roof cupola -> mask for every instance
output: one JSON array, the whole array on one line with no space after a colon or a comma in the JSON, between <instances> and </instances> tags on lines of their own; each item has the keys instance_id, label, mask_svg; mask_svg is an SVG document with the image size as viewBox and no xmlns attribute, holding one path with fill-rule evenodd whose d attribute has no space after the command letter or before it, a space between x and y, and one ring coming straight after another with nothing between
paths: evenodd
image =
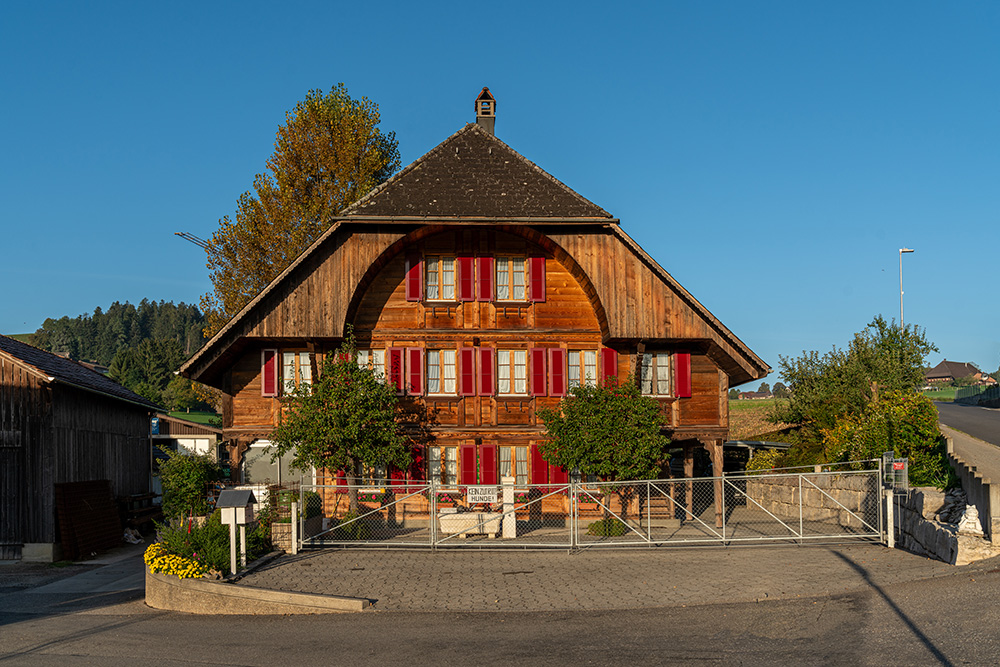
<instances>
[{"instance_id":1,"label":"roof cupola","mask_svg":"<svg viewBox=\"0 0 1000 667\"><path fill-rule=\"evenodd\" d=\"M496 110L496 101L487 87L484 87L475 102L476 116L476 121L479 126L491 135L496 134L494 129Z\"/></svg>"}]
</instances>

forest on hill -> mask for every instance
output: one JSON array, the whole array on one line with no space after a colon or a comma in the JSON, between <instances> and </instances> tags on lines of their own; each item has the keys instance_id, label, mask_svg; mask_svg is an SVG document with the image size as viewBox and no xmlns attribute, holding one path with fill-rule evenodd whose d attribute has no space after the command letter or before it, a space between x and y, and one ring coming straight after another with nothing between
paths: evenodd
<instances>
[{"instance_id":1,"label":"forest on hill","mask_svg":"<svg viewBox=\"0 0 1000 667\"><path fill-rule=\"evenodd\" d=\"M203 343L204 316L195 305L142 299L138 305L115 302L106 310L97 307L92 314L85 314L72 318L65 316L58 319L48 318L27 342L41 349L76 360L89 362L108 368L108 376L129 389L160 405L172 410L197 409L207 407L188 379L173 374L182 362L193 354Z\"/></svg>"}]
</instances>

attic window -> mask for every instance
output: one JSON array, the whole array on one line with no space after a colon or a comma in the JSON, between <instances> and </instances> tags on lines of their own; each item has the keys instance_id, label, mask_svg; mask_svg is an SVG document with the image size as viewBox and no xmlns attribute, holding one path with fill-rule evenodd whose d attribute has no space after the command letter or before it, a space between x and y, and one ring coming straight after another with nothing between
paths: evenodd
<instances>
[{"instance_id":1,"label":"attic window","mask_svg":"<svg viewBox=\"0 0 1000 667\"><path fill-rule=\"evenodd\" d=\"M493 103L485 100L480 102L480 116L488 116L493 115Z\"/></svg>"}]
</instances>

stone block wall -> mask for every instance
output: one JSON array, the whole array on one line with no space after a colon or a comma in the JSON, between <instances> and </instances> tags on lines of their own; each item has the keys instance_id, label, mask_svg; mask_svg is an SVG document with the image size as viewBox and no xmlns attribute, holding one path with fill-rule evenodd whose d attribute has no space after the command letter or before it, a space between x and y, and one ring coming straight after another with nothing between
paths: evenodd
<instances>
[{"instance_id":1,"label":"stone block wall","mask_svg":"<svg viewBox=\"0 0 1000 667\"><path fill-rule=\"evenodd\" d=\"M801 479L796 475L784 476L772 475L747 477L746 482L746 495L775 516L798 518L800 510L805 521L824 521L855 529L866 529L865 522L874 530L878 530L879 488L877 476L870 473L854 474L832 474L805 475ZM748 502L748 507L755 508L754 504Z\"/></svg>"}]
</instances>

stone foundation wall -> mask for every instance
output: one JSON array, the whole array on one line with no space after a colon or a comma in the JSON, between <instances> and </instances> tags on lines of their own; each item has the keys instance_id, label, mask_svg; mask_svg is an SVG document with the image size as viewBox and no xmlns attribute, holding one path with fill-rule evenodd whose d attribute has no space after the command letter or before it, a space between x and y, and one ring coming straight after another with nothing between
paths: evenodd
<instances>
[{"instance_id":1,"label":"stone foundation wall","mask_svg":"<svg viewBox=\"0 0 1000 667\"><path fill-rule=\"evenodd\" d=\"M746 481L746 493L748 497L776 516L798 518L801 506L802 518L807 521L827 521L855 529L866 528L865 521L874 529L878 530L879 489L877 475L869 474L810 475L804 476L801 482L799 476L772 476L748 477Z\"/></svg>"},{"instance_id":2,"label":"stone foundation wall","mask_svg":"<svg viewBox=\"0 0 1000 667\"><path fill-rule=\"evenodd\" d=\"M928 556L947 563L956 564L958 551L957 526L936 520L937 516L945 504L945 494L931 487L910 488L904 495L896 494L893 509L897 545L911 552Z\"/></svg>"},{"instance_id":3,"label":"stone foundation wall","mask_svg":"<svg viewBox=\"0 0 1000 667\"><path fill-rule=\"evenodd\" d=\"M291 539L291 523L273 523L271 527L271 532L273 548L290 552L292 544ZM312 536L321 532L322 528L322 517L316 516L305 520L305 530L303 538Z\"/></svg>"}]
</instances>

